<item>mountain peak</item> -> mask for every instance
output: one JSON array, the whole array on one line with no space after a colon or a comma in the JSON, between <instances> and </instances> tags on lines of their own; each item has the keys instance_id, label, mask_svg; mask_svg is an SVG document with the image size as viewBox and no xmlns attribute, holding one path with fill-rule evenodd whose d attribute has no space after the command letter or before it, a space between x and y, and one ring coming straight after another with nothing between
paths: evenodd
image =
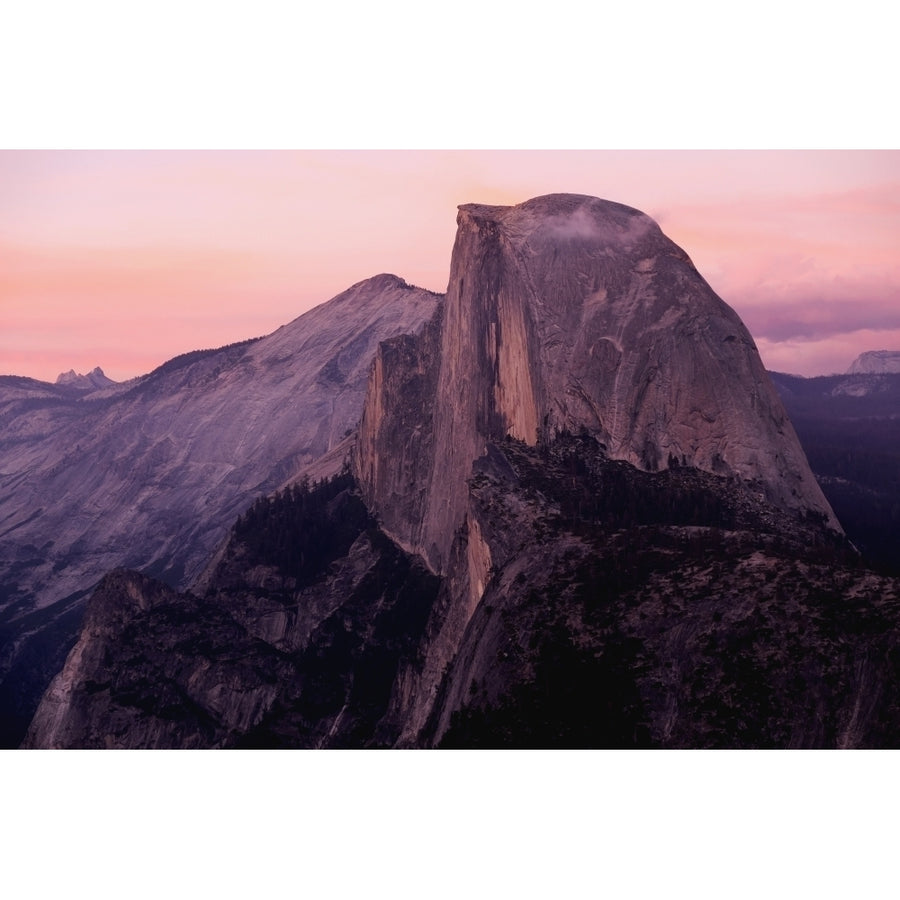
<instances>
[{"instance_id":1,"label":"mountain peak","mask_svg":"<svg viewBox=\"0 0 900 900\"><path fill-rule=\"evenodd\" d=\"M362 422L357 464L365 495L398 542L421 553L437 573L444 570L453 538L466 517L467 478L486 445L510 437L531 445L563 432L591 434L612 457L651 472L667 468L671 460L715 474L756 481L769 500L785 509L814 512L839 527L812 473L750 335L736 313L710 289L684 251L663 234L652 218L631 207L584 195L550 194L509 207L474 204L461 205L440 335L423 333L418 346L380 350Z\"/></svg>"},{"instance_id":2,"label":"mountain peak","mask_svg":"<svg viewBox=\"0 0 900 900\"><path fill-rule=\"evenodd\" d=\"M468 223L473 226L492 224L497 226L520 244L524 240L535 249L544 244L556 245L577 242L606 246L630 246L639 238L651 232L661 234L654 220L639 210L614 202L584 195L559 193L540 196L514 206L494 206L478 204L466 204L459 207L458 224Z\"/></svg>"},{"instance_id":3,"label":"mountain peak","mask_svg":"<svg viewBox=\"0 0 900 900\"><path fill-rule=\"evenodd\" d=\"M882 350L866 351L858 356L851 365L846 374L885 374L900 373L900 351Z\"/></svg>"},{"instance_id":4,"label":"mountain peak","mask_svg":"<svg viewBox=\"0 0 900 900\"><path fill-rule=\"evenodd\" d=\"M83 390L94 390L116 384L116 382L106 376L101 368L97 366L86 375L77 373L72 368L67 372L60 373L55 382L58 385L73 387Z\"/></svg>"},{"instance_id":5,"label":"mountain peak","mask_svg":"<svg viewBox=\"0 0 900 900\"><path fill-rule=\"evenodd\" d=\"M486 217L495 216L499 218L523 216L545 217L550 216L567 216L583 211L598 219L618 217L630 217L653 220L643 212L623 204L587 195L567 193L552 193L533 198L516 205L493 205L473 203L459 205L458 209L463 212Z\"/></svg>"},{"instance_id":6,"label":"mountain peak","mask_svg":"<svg viewBox=\"0 0 900 900\"><path fill-rule=\"evenodd\" d=\"M401 288L411 288L412 286L402 278L392 273L381 273L364 280L361 284L366 284L374 288L380 289Z\"/></svg>"}]
</instances>

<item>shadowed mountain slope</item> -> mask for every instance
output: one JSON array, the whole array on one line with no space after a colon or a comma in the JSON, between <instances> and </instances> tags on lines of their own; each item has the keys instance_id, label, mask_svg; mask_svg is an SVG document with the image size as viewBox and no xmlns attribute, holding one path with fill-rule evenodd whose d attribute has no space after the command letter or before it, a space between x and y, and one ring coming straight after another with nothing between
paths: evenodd
<instances>
[{"instance_id":1,"label":"shadowed mountain slope","mask_svg":"<svg viewBox=\"0 0 900 900\"><path fill-rule=\"evenodd\" d=\"M772 372L772 378L801 440L812 470L848 536L861 551L869 564L887 573L900 576L900 559L897 551L900 546L900 374L852 374L804 378Z\"/></svg>"},{"instance_id":2,"label":"shadowed mountain slope","mask_svg":"<svg viewBox=\"0 0 900 900\"><path fill-rule=\"evenodd\" d=\"M470 513L493 560L481 597L463 624L455 653L441 670L433 669L433 653L460 622L458 570L441 579L387 538L366 512L348 472L312 487L295 487L258 502L234 525L228 546L201 593L181 593L137 573L118 571L107 576L92 597L79 641L40 704L24 747L532 747L896 747L900 706L900 584L858 568L853 553L821 523L780 510L732 479L684 467L651 474L607 457L591 437L562 436L535 448L510 439L490 447L471 477ZM468 537L459 533L452 558L469 559Z\"/></svg>"}]
</instances>

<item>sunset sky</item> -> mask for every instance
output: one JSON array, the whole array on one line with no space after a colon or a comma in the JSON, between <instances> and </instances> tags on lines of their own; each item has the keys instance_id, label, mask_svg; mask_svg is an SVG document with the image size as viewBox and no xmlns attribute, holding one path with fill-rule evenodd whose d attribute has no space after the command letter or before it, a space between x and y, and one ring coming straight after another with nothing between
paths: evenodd
<instances>
[{"instance_id":1,"label":"sunset sky","mask_svg":"<svg viewBox=\"0 0 900 900\"><path fill-rule=\"evenodd\" d=\"M655 218L666 234L686 250L707 282L744 318L769 369L811 375L844 371L862 350L900 348L900 151L55 151L0 151L0 374L19 374L51 381L70 368L83 373L99 365L115 381L145 373L176 354L266 334L365 277L388 271L436 292L446 290L458 203L514 204L551 191L588 194L634 206Z\"/></svg>"},{"instance_id":2,"label":"sunset sky","mask_svg":"<svg viewBox=\"0 0 900 900\"><path fill-rule=\"evenodd\" d=\"M365 277L388 271L438 292L446 289L458 203L511 204L556 191L590 194L636 207L656 218L667 235L686 250L703 276L749 325L767 368L808 375L842 372L864 350L900 348L900 151L420 151L3 151L0 163L0 372L50 380L71 368L83 373L99 365L115 381L145 373L176 354L268 333Z\"/></svg>"}]
</instances>

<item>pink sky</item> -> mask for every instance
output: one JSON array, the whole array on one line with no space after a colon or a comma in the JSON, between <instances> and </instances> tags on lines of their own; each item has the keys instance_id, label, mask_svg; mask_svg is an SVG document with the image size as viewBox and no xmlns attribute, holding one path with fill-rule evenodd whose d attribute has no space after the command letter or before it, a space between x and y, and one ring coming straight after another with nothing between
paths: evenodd
<instances>
[{"instance_id":1,"label":"pink sky","mask_svg":"<svg viewBox=\"0 0 900 900\"><path fill-rule=\"evenodd\" d=\"M470 202L513 204L549 192L584 193L623 203L648 212L689 255L708 282L745 320L769 369L811 375L845 371L857 354L870 349L900 349L900 151L50 151L0 151L0 374L19 374L50 381L70 368L83 373L98 365L116 381L144 373L177 354L265 334L366 277L389 271L436 292L446 290L457 205Z\"/></svg>"}]
</instances>

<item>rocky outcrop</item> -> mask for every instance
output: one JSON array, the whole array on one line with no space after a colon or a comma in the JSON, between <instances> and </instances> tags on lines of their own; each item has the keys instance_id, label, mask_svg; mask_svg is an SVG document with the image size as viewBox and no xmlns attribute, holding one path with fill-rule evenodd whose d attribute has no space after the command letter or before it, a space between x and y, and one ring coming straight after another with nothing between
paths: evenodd
<instances>
[{"instance_id":1,"label":"rocky outcrop","mask_svg":"<svg viewBox=\"0 0 900 900\"><path fill-rule=\"evenodd\" d=\"M237 516L258 495L278 488L324 457L314 477L337 472L346 457L346 439L360 418L370 364L380 341L419 330L439 305L440 296L409 285L394 275L381 275L362 282L264 338L216 350L189 353L132 382L90 392L14 378L0 378L0 722L0 738L17 742L37 700L75 636L76 612L104 573L121 566L156 574L178 589L187 588L197 577ZM52 632L53 640L36 655L29 648Z\"/></svg>"},{"instance_id":2,"label":"rocky outcrop","mask_svg":"<svg viewBox=\"0 0 900 900\"><path fill-rule=\"evenodd\" d=\"M288 672L272 648L254 639L221 611L206 608L199 629L196 600L138 573L121 570L106 576L92 596L77 644L44 696L22 746L26 748L194 748L215 746L226 734L253 726L277 694L277 680ZM203 652L209 646L232 648L228 656Z\"/></svg>"},{"instance_id":3,"label":"rocky outcrop","mask_svg":"<svg viewBox=\"0 0 900 900\"><path fill-rule=\"evenodd\" d=\"M761 363L752 339L735 313L710 289L687 257L645 214L621 205L583 196L549 195L513 207L461 206L441 331L401 349L393 344L379 352L366 402L355 465L368 503L397 542L424 557L435 572L445 572L455 533L465 520L468 476L487 443L509 436L534 445L540 436L582 431L596 437L611 456L652 472L676 463L753 481L766 496L787 509L812 511L840 529L811 473L795 433ZM411 468L403 448L414 448L418 458ZM401 389L415 379L416 391Z\"/></svg>"},{"instance_id":4,"label":"rocky outcrop","mask_svg":"<svg viewBox=\"0 0 900 900\"><path fill-rule=\"evenodd\" d=\"M379 746L392 744L398 730L388 706L398 667L415 656L438 582L419 561L409 558L375 529L361 501L346 490L347 477L339 477L310 491L295 489L257 503L237 525L203 592L179 592L138 573L121 570L106 576L91 597L79 639L43 697L23 743L24 748L137 748ZM287 532L297 553L281 544Z\"/></svg>"},{"instance_id":5,"label":"rocky outcrop","mask_svg":"<svg viewBox=\"0 0 900 900\"><path fill-rule=\"evenodd\" d=\"M845 374L883 374L900 373L900 351L879 350L865 352L856 358Z\"/></svg>"},{"instance_id":6,"label":"rocky outcrop","mask_svg":"<svg viewBox=\"0 0 900 900\"><path fill-rule=\"evenodd\" d=\"M112 387L117 383L108 378L99 366L86 375L70 370L59 375L56 380L57 385L65 386L84 391L93 391L98 389Z\"/></svg>"}]
</instances>

